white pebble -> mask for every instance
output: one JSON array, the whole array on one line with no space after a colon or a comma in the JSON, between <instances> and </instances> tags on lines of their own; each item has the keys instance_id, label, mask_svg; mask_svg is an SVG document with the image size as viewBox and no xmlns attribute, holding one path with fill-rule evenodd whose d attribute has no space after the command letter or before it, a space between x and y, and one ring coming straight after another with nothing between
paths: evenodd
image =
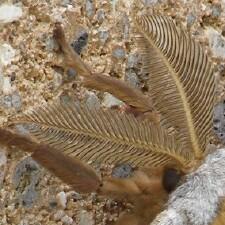
<instances>
[{"instance_id":1,"label":"white pebble","mask_svg":"<svg viewBox=\"0 0 225 225\"><path fill-rule=\"evenodd\" d=\"M61 220L64 224L69 225L71 225L73 223L73 219L67 215L65 215Z\"/></svg>"},{"instance_id":2,"label":"white pebble","mask_svg":"<svg viewBox=\"0 0 225 225\"><path fill-rule=\"evenodd\" d=\"M121 105L124 103L112 95L108 93L105 94L102 104L104 104L102 105L109 108L113 106Z\"/></svg>"},{"instance_id":3,"label":"white pebble","mask_svg":"<svg viewBox=\"0 0 225 225\"><path fill-rule=\"evenodd\" d=\"M8 95L12 93L13 89L11 85L11 81L9 77L4 77L3 80L2 90L4 95Z\"/></svg>"},{"instance_id":4,"label":"white pebble","mask_svg":"<svg viewBox=\"0 0 225 225\"><path fill-rule=\"evenodd\" d=\"M18 20L22 15L22 9L20 7L8 4L4 4L0 6L0 23L8 23Z\"/></svg>"},{"instance_id":5,"label":"white pebble","mask_svg":"<svg viewBox=\"0 0 225 225\"><path fill-rule=\"evenodd\" d=\"M11 62L15 56L16 52L15 49L12 48L11 45L10 45L6 43L5 43L1 45L0 46L0 65L5 66L11 63ZM1 11L0 13L1 15Z\"/></svg>"},{"instance_id":6,"label":"white pebble","mask_svg":"<svg viewBox=\"0 0 225 225\"><path fill-rule=\"evenodd\" d=\"M206 36L207 36L209 40L209 44L211 48L212 52L215 57L220 57L224 59L225 59L225 38L216 30L210 27L209 27L205 30Z\"/></svg>"},{"instance_id":7,"label":"white pebble","mask_svg":"<svg viewBox=\"0 0 225 225\"><path fill-rule=\"evenodd\" d=\"M59 221L60 220L65 216L65 212L62 210L58 210L54 215L53 217L55 221Z\"/></svg>"},{"instance_id":8,"label":"white pebble","mask_svg":"<svg viewBox=\"0 0 225 225\"><path fill-rule=\"evenodd\" d=\"M65 192L63 191L61 192L59 192L56 197L58 203L64 210L66 208L67 202L67 197Z\"/></svg>"}]
</instances>

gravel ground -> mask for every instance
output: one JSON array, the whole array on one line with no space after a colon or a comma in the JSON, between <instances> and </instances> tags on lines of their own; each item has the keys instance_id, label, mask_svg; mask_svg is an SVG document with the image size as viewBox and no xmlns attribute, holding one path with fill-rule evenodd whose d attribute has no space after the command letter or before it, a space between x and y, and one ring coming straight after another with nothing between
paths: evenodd
<instances>
[{"instance_id":1,"label":"gravel ground","mask_svg":"<svg viewBox=\"0 0 225 225\"><path fill-rule=\"evenodd\" d=\"M95 71L103 71L114 77L125 80L145 91L147 90L143 77L140 73L138 52L133 41L133 31L130 19L131 1L121 0L114 1L106 0L39 0L35 1L29 0L11 0L0 4L0 123L4 124L11 117L32 107L60 98L61 101L83 101L94 107L103 105L107 107L122 104L119 100L106 93L101 93L83 88L75 71L70 70L66 71L61 66L62 60L56 52L59 48L52 37L52 32L55 22L59 21L64 25L68 39L74 48ZM94 195L80 195L42 168L28 156L19 151L9 156L1 146L0 157L0 225L44 225L79 224L77 225L111 224L126 207L123 203L117 202ZM218 105L215 111L215 130L221 140L225 141L224 107L225 91L225 0L142 0L138 6L140 11L151 12L153 7L157 11L171 16L184 26L206 49L215 63L215 75L218 81L218 92L217 99ZM107 164L98 169L99 173L108 174L111 169ZM116 171L117 176L125 176L128 169L123 168ZM19 132L23 132L21 126Z\"/></svg>"}]
</instances>

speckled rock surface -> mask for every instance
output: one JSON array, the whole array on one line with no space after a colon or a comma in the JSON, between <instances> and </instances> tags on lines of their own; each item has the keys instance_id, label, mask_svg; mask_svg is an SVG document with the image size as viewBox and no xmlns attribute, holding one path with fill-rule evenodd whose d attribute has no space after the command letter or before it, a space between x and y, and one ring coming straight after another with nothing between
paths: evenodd
<instances>
[{"instance_id":1,"label":"speckled rock surface","mask_svg":"<svg viewBox=\"0 0 225 225\"><path fill-rule=\"evenodd\" d=\"M61 57L57 54L58 46L51 35L56 21L61 22L65 28L68 40L85 61L92 67L95 72L103 72L128 82L133 86L141 88L144 92L148 90L145 84L145 75L140 73L138 52L134 43L132 25L130 19L131 1L121 0L112 1L106 0L66 0L62 1L56 0L47 1L43 0L17 0L15 6L18 13L2 21L0 16L0 124L4 124L10 118L19 113L46 102L51 102L58 98L62 101L69 102L84 101L91 107L121 105L119 101L108 94L86 89L81 86L81 80L75 71L68 71L61 67ZM36 224L60 225L64 224L81 225L100 225L111 224L125 208L113 201L94 195L73 195L70 188L35 163L27 164L27 156L18 150L13 154L0 156L0 168L4 167L4 173L0 173L0 213L1 225ZM225 8L224 1L192 0L187 1L181 0L141 0L139 6L143 12L151 11L153 6L160 12L170 15L182 24L205 48L213 58L216 66L218 85L218 95L217 102L225 100L225 68L224 64ZM114 171L114 176L125 177L131 173L131 169L123 165ZM104 165L98 171L105 175L109 174L112 166ZM223 112L219 110L218 114L220 123L218 130L223 133ZM62 192L60 201L56 199ZM3 5L1 0L0 9Z\"/></svg>"}]
</instances>

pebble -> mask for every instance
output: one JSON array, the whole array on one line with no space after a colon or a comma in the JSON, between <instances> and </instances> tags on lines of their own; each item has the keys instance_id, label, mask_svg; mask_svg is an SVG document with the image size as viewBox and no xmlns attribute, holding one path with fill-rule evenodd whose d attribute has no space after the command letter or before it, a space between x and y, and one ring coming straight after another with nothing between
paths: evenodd
<instances>
[{"instance_id":1,"label":"pebble","mask_svg":"<svg viewBox=\"0 0 225 225\"><path fill-rule=\"evenodd\" d=\"M88 212L85 210L81 210L78 216L79 218L79 225L94 225L94 222L92 213Z\"/></svg>"},{"instance_id":2,"label":"pebble","mask_svg":"<svg viewBox=\"0 0 225 225\"><path fill-rule=\"evenodd\" d=\"M0 150L0 167L4 166L6 164L7 160L6 154L5 151Z\"/></svg>"},{"instance_id":3,"label":"pebble","mask_svg":"<svg viewBox=\"0 0 225 225\"><path fill-rule=\"evenodd\" d=\"M217 104L214 108L214 117L213 121L214 125L214 131L218 138L224 143L225 143L225 102L221 102Z\"/></svg>"},{"instance_id":4,"label":"pebble","mask_svg":"<svg viewBox=\"0 0 225 225\"><path fill-rule=\"evenodd\" d=\"M217 18L221 15L222 11L221 5L219 4L213 4L211 9L212 11L211 15L213 16L211 17Z\"/></svg>"},{"instance_id":5,"label":"pebble","mask_svg":"<svg viewBox=\"0 0 225 225\"><path fill-rule=\"evenodd\" d=\"M145 6L151 6L160 2L161 4L161 1L157 0L144 0L143 2Z\"/></svg>"},{"instance_id":6,"label":"pebble","mask_svg":"<svg viewBox=\"0 0 225 225\"><path fill-rule=\"evenodd\" d=\"M205 32L206 32L206 36L207 36L209 40L209 44L211 48L212 52L215 57L220 57L224 59L225 59L225 39L218 31L211 27L208 27Z\"/></svg>"},{"instance_id":7,"label":"pebble","mask_svg":"<svg viewBox=\"0 0 225 225\"><path fill-rule=\"evenodd\" d=\"M73 1L71 0L62 0L60 4L65 7L69 7L67 6L72 5Z\"/></svg>"},{"instance_id":8,"label":"pebble","mask_svg":"<svg viewBox=\"0 0 225 225\"><path fill-rule=\"evenodd\" d=\"M40 179L40 166L30 157L26 157L26 158L22 160L17 164L12 176L12 182L16 189L17 188L18 197L21 204L26 207L31 207L35 203L38 198L38 194L36 188L36 186Z\"/></svg>"},{"instance_id":9,"label":"pebble","mask_svg":"<svg viewBox=\"0 0 225 225\"><path fill-rule=\"evenodd\" d=\"M29 221L26 219L22 219L18 225L29 225Z\"/></svg>"},{"instance_id":10,"label":"pebble","mask_svg":"<svg viewBox=\"0 0 225 225\"><path fill-rule=\"evenodd\" d=\"M189 13L187 16L187 26L189 27L193 25L196 20L196 16L192 13Z\"/></svg>"},{"instance_id":11,"label":"pebble","mask_svg":"<svg viewBox=\"0 0 225 225\"><path fill-rule=\"evenodd\" d=\"M76 75L77 74L75 70L71 68L70 67L67 71L67 77L68 81L71 81L75 79Z\"/></svg>"},{"instance_id":12,"label":"pebble","mask_svg":"<svg viewBox=\"0 0 225 225\"><path fill-rule=\"evenodd\" d=\"M81 30L79 34L78 33L77 38L71 45L76 53L80 55L83 48L87 45L88 39L88 34L85 30Z\"/></svg>"},{"instance_id":13,"label":"pebble","mask_svg":"<svg viewBox=\"0 0 225 225\"><path fill-rule=\"evenodd\" d=\"M5 175L6 166L7 160L6 154L5 152L0 150L0 189L3 182Z\"/></svg>"},{"instance_id":14,"label":"pebble","mask_svg":"<svg viewBox=\"0 0 225 225\"><path fill-rule=\"evenodd\" d=\"M5 43L1 45L0 46L0 65L5 66L9 65L15 56L16 52L15 49L12 48L11 45L10 45L6 43Z\"/></svg>"},{"instance_id":15,"label":"pebble","mask_svg":"<svg viewBox=\"0 0 225 225\"><path fill-rule=\"evenodd\" d=\"M35 188L35 185L31 185L31 183L25 190L21 197L22 197L21 200L22 205L29 208L33 206L33 205L36 201L38 198L38 194Z\"/></svg>"},{"instance_id":16,"label":"pebble","mask_svg":"<svg viewBox=\"0 0 225 225\"><path fill-rule=\"evenodd\" d=\"M7 109L11 108L12 106L12 96L10 95L4 95L6 96L2 96L2 98L0 100L0 105Z\"/></svg>"},{"instance_id":17,"label":"pebble","mask_svg":"<svg viewBox=\"0 0 225 225\"><path fill-rule=\"evenodd\" d=\"M59 99L61 100L59 101L65 104L69 104L73 103L73 101L72 97L67 94L62 93L64 94L60 95Z\"/></svg>"},{"instance_id":18,"label":"pebble","mask_svg":"<svg viewBox=\"0 0 225 225\"><path fill-rule=\"evenodd\" d=\"M126 178L131 176L132 175L133 169L129 164L122 164L118 166L115 166L112 171L112 177L121 178Z\"/></svg>"},{"instance_id":19,"label":"pebble","mask_svg":"<svg viewBox=\"0 0 225 225\"><path fill-rule=\"evenodd\" d=\"M98 32L98 36L101 43L104 44L105 44L109 37L109 31L107 29L99 28Z\"/></svg>"},{"instance_id":20,"label":"pebble","mask_svg":"<svg viewBox=\"0 0 225 225\"><path fill-rule=\"evenodd\" d=\"M59 192L56 196L57 201L60 207L61 206L64 210L66 208L67 204L67 197L65 192L63 191L61 192Z\"/></svg>"},{"instance_id":21,"label":"pebble","mask_svg":"<svg viewBox=\"0 0 225 225\"><path fill-rule=\"evenodd\" d=\"M97 17L98 24L99 23L103 23L103 22L105 18L105 11L102 9L98 9L96 13Z\"/></svg>"},{"instance_id":22,"label":"pebble","mask_svg":"<svg viewBox=\"0 0 225 225\"><path fill-rule=\"evenodd\" d=\"M125 52L124 48L120 47L115 47L117 48L113 49L112 54L112 56L118 59L122 59L125 58Z\"/></svg>"},{"instance_id":23,"label":"pebble","mask_svg":"<svg viewBox=\"0 0 225 225\"><path fill-rule=\"evenodd\" d=\"M3 77L2 91L4 95L8 95L12 93L13 89L11 84L11 80L10 77Z\"/></svg>"},{"instance_id":24,"label":"pebble","mask_svg":"<svg viewBox=\"0 0 225 225\"><path fill-rule=\"evenodd\" d=\"M52 209L56 208L57 206L58 205L56 200L51 199L49 202L49 207Z\"/></svg>"},{"instance_id":25,"label":"pebble","mask_svg":"<svg viewBox=\"0 0 225 225\"><path fill-rule=\"evenodd\" d=\"M26 125L18 124L14 126L14 128L16 131L17 132L22 135L29 135L29 125L27 128Z\"/></svg>"},{"instance_id":26,"label":"pebble","mask_svg":"<svg viewBox=\"0 0 225 225\"><path fill-rule=\"evenodd\" d=\"M123 38L126 40L128 40L129 36L130 29L130 25L129 18L127 14L124 14L122 18L122 22L123 32Z\"/></svg>"},{"instance_id":27,"label":"pebble","mask_svg":"<svg viewBox=\"0 0 225 225\"><path fill-rule=\"evenodd\" d=\"M140 58L138 54L136 53L132 53L128 55L127 63L126 66L125 75L124 79L133 87L138 87L139 85L139 79L137 73L138 65L140 61Z\"/></svg>"},{"instance_id":28,"label":"pebble","mask_svg":"<svg viewBox=\"0 0 225 225\"><path fill-rule=\"evenodd\" d=\"M94 14L94 7L95 9L93 0L86 0L86 5L85 6L86 12L88 17L92 17Z\"/></svg>"},{"instance_id":29,"label":"pebble","mask_svg":"<svg viewBox=\"0 0 225 225\"><path fill-rule=\"evenodd\" d=\"M81 200L82 199L82 195L80 193L73 191L74 192L70 193L70 197L75 200Z\"/></svg>"},{"instance_id":30,"label":"pebble","mask_svg":"<svg viewBox=\"0 0 225 225\"><path fill-rule=\"evenodd\" d=\"M64 217L60 220L64 223L63 224L67 225L71 225L73 223L73 219L67 215L63 216Z\"/></svg>"},{"instance_id":31,"label":"pebble","mask_svg":"<svg viewBox=\"0 0 225 225\"><path fill-rule=\"evenodd\" d=\"M0 93L3 87L3 84L4 78L1 65L0 66Z\"/></svg>"},{"instance_id":32,"label":"pebble","mask_svg":"<svg viewBox=\"0 0 225 225\"><path fill-rule=\"evenodd\" d=\"M103 106L110 108L110 107L124 104L124 103L112 95L108 93L105 93L104 97L103 102L102 101Z\"/></svg>"},{"instance_id":33,"label":"pebble","mask_svg":"<svg viewBox=\"0 0 225 225\"><path fill-rule=\"evenodd\" d=\"M130 69L133 68L137 68L138 66L139 61L140 63L140 58L138 54L136 53L132 53L128 55L127 64L126 63L126 68Z\"/></svg>"},{"instance_id":34,"label":"pebble","mask_svg":"<svg viewBox=\"0 0 225 225\"><path fill-rule=\"evenodd\" d=\"M51 52L55 50L58 50L59 47L57 43L53 37L47 37L45 40L45 47L47 51Z\"/></svg>"},{"instance_id":35,"label":"pebble","mask_svg":"<svg viewBox=\"0 0 225 225\"><path fill-rule=\"evenodd\" d=\"M54 90L56 90L62 85L63 79L61 74L55 71L53 74L53 82Z\"/></svg>"},{"instance_id":36,"label":"pebble","mask_svg":"<svg viewBox=\"0 0 225 225\"><path fill-rule=\"evenodd\" d=\"M136 73L131 71L132 70L127 70L125 74L125 81L129 83L132 87L138 87L139 83L139 81L138 77Z\"/></svg>"},{"instance_id":37,"label":"pebble","mask_svg":"<svg viewBox=\"0 0 225 225\"><path fill-rule=\"evenodd\" d=\"M22 103L21 98L18 92L14 92L14 93L8 95L4 95L0 97L0 105L5 108L7 109L12 108L13 108L18 111L19 110L21 109Z\"/></svg>"},{"instance_id":38,"label":"pebble","mask_svg":"<svg viewBox=\"0 0 225 225\"><path fill-rule=\"evenodd\" d=\"M19 7L14 5L8 4L2 4L0 7L0 23L8 23L18 20L22 15L22 11L21 7Z\"/></svg>"},{"instance_id":39,"label":"pebble","mask_svg":"<svg viewBox=\"0 0 225 225\"><path fill-rule=\"evenodd\" d=\"M100 107L100 101L99 99L94 92L89 91L86 98L86 105L91 109L96 108L94 109L99 109Z\"/></svg>"},{"instance_id":40,"label":"pebble","mask_svg":"<svg viewBox=\"0 0 225 225\"><path fill-rule=\"evenodd\" d=\"M11 97L12 97L12 107L16 109L16 110L20 110L22 106L22 103L21 98L18 92L14 92Z\"/></svg>"},{"instance_id":41,"label":"pebble","mask_svg":"<svg viewBox=\"0 0 225 225\"><path fill-rule=\"evenodd\" d=\"M58 210L53 216L53 218L56 222L57 221L61 220L65 215L65 212L63 210Z\"/></svg>"}]
</instances>

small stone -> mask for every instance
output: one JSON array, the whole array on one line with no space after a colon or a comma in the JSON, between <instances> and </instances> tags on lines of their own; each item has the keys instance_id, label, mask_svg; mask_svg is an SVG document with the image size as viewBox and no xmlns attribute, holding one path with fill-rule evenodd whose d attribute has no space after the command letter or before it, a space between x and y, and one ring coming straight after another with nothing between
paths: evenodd
<instances>
[{"instance_id":1,"label":"small stone","mask_svg":"<svg viewBox=\"0 0 225 225\"><path fill-rule=\"evenodd\" d=\"M132 87L138 87L139 83L139 80L137 75L134 71L133 73L132 70L127 70L125 74L125 81L129 83Z\"/></svg>"},{"instance_id":2,"label":"small stone","mask_svg":"<svg viewBox=\"0 0 225 225\"><path fill-rule=\"evenodd\" d=\"M62 81L63 79L61 74L55 71L53 75L53 80L54 90L56 90L62 85Z\"/></svg>"},{"instance_id":3,"label":"small stone","mask_svg":"<svg viewBox=\"0 0 225 225\"><path fill-rule=\"evenodd\" d=\"M77 74L75 70L71 68L69 68L67 72L67 79L70 81L74 80L76 76L76 74Z\"/></svg>"},{"instance_id":4,"label":"small stone","mask_svg":"<svg viewBox=\"0 0 225 225\"><path fill-rule=\"evenodd\" d=\"M29 221L26 219L22 219L18 225L29 225Z\"/></svg>"},{"instance_id":5,"label":"small stone","mask_svg":"<svg viewBox=\"0 0 225 225\"><path fill-rule=\"evenodd\" d=\"M4 108L8 108L7 109L12 107L12 96L10 95L6 95L2 97L4 98L1 99L1 104Z\"/></svg>"},{"instance_id":6,"label":"small stone","mask_svg":"<svg viewBox=\"0 0 225 225\"><path fill-rule=\"evenodd\" d=\"M2 90L3 86L4 78L1 65L0 66L0 93Z\"/></svg>"},{"instance_id":7,"label":"small stone","mask_svg":"<svg viewBox=\"0 0 225 225\"><path fill-rule=\"evenodd\" d=\"M0 150L0 189L3 182L5 175L6 167L7 159L6 154L5 152Z\"/></svg>"},{"instance_id":8,"label":"small stone","mask_svg":"<svg viewBox=\"0 0 225 225\"><path fill-rule=\"evenodd\" d=\"M122 30L123 34L123 38L126 40L128 40L129 36L130 27L129 18L127 14L123 14L125 15L122 17L122 22L123 32Z\"/></svg>"},{"instance_id":9,"label":"small stone","mask_svg":"<svg viewBox=\"0 0 225 225\"><path fill-rule=\"evenodd\" d=\"M12 107L13 107L17 110L21 109L22 105L21 98L18 92L14 92L11 97L12 97Z\"/></svg>"},{"instance_id":10,"label":"small stone","mask_svg":"<svg viewBox=\"0 0 225 225\"><path fill-rule=\"evenodd\" d=\"M97 15L97 19L98 23L103 23L103 22L105 18L105 11L102 9L98 9L96 13Z\"/></svg>"},{"instance_id":11,"label":"small stone","mask_svg":"<svg viewBox=\"0 0 225 225\"><path fill-rule=\"evenodd\" d=\"M5 44L0 45L0 65L7 66L5 65L9 65L15 56L16 52L15 49L12 48L11 45L7 44L8 43L3 43Z\"/></svg>"},{"instance_id":12,"label":"small stone","mask_svg":"<svg viewBox=\"0 0 225 225\"><path fill-rule=\"evenodd\" d=\"M212 11L211 15L213 16L211 17L217 18L221 15L222 11L221 5L219 4L213 4L211 9Z\"/></svg>"},{"instance_id":13,"label":"small stone","mask_svg":"<svg viewBox=\"0 0 225 225\"><path fill-rule=\"evenodd\" d=\"M19 7L14 5L8 4L2 4L0 7L0 23L8 23L18 20L22 15L22 9Z\"/></svg>"},{"instance_id":14,"label":"small stone","mask_svg":"<svg viewBox=\"0 0 225 225\"><path fill-rule=\"evenodd\" d=\"M52 9L52 13L51 14L52 20L60 22L63 22L63 15L67 9L64 7L56 7Z\"/></svg>"},{"instance_id":15,"label":"small stone","mask_svg":"<svg viewBox=\"0 0 225 225\"><path fill-rule=\"evenodd\" d=\"M189 27L193 25L196 20L196 16L192 13L191 13L187 15L187 26Z\"/></svg>"},{"instance_id":16,"label":"small stone","mask_svg":"<svg viewBox=\"0 0 225 225\"><path fill-rule=\"evenodd\" d=\"M110 108L111 107L120 105L124 104L124 103L112 95L108 93L106 93L104 97L103 102L102 101L103 106Z\"/></svg>"},{"instance_id":17,"label":"small stone","mask_svg":"<svg viewBox=\"0 0 225 225\"><path fill-rule=\"evenodd\" d=\"M105 44L109 37L109 31L105 29L100 28L98 31L98 33L99 39L102 44Z\"/></svg>"},{"instance_id":18,"label":"small stone","mask_svg":"<svg viewBox=\"0 0 225 225\"><path fill-rule=\"evenodd\" d=\"M58 50L59 47L56 41L53 37L47 37L45 40L45 47L47 51L51 52L55 50Z\"/></svg>"},{"instance_id":19,"label":"small stone","mask_svg":"<svg viewBox=\"0 0 225 225\"><path fill-rule=\"evenodd\" d=\"M123 165L115 166L112 171L112 176L118 178L126 178L131 176L133 172L133 168L128 164L121 164Z\"/></svg>"},{"instance_id":20,"label":"small stone","mask_svg":"<svg viewBox=\"0 0 225 225\"><path fill-rule=\"evenodd\" d=\"M62 0L60 4L65 7L70 6L68 5L72 5L72 0Z\"/></svg>"},{"instance_id":21,"label":"small stone","mask_svg":"<svg viewBox=\"0 0 225 225\"><path fill-rule=\"evenodd\" d=\"M29 135L29 124L27 128L26 126L28 125L24 125L18 124L14 126L14 128L16 131L17 132L22 135Z\"/></svg>"},{"instance_id":22,"label":"small stone","mask_svg":"<svg viewBox=\"0 0 225 225\"><path fill-rule=\"evenodd\" d=\"M10 77L3 77L3 80L2 91L4 95L8 95L12 93L13 89L11 84L11 80Z\"/></svg>"},{"instance_id":23,"label":"small stone","mask_svg":"<svg viewBox=\"0 0 225 225\"><path fill-rule=\"evenodd\" d=\"M59 192L56 197L58 203L64 210L66 208L67 202L67 197L65 192L63 191L61 192Z\"/></svg>"},{"instance_id":24,"label":"small stone","mask_svg":"<svg viewBox=\"0 0 225 225\"><path fill-rule=\"evenodd\" d=\"M20 110L22 105L21 97L20 96L18 92L13 92L15 93L5 95L0 98L0 103L3 107L8 108L15 108L16 110ZM3 93L5 94L8 93L4 91Z\"/></svg>"},{"instance_id":25,"label":"small stone","mask_svg":"<svg viewBox=\"0 0 225 225\"><path fill-rule=\"evenodd\" d=\"M77 192L73 191L71 194L71 198L75 200L81 200L82 198L81 194Z\"/></svg>"},{"instance_id":26,"label":"small stone","mask_svg":"<svg viewBox=\"0 0 225 225\"><path fill-rule=\"evenodd\" d=\"M139 64L140 59L139 55L136 53L131 53L133 54L129 54L128 56L126 68L129 69L137 68L138 66L138 62Z\"/></svg>"},{"instance_id":27,"label":"small stone","mask_svg":"<svg viewBox=\"0 0 225 225\"><path fill-rule=\"evenodd\" d=\"M86 0L86 5L85 6L86 12L88 17L92 17L94 15L94 11L95 9L93 0Z\"/></svg>"},{"instance_id":28,"label":"small stone","mask_svg":"<svg viewBox=\"0 0 225 225\"><path fill-rule=\"evenodd\" d=\"M60 220L64 223L63 224L67 225L71 225L73 223L73 219L67 215L66 215Z\"/></svg>"},{"instance_id":29,"label":"small stone","mask_svg":"<svg viewBox=\"0 0 225 225\"><path fill-rule=\"evenodd\" d=\"M224 143L225 143L225 102L220 102L222 103L218 103L214 108L214 116L213 120L214 126L214 131L219 139Z\"/></svg>"},{"instance_id":30,"label":"small stone","mask_svg":"<svg viewBox=\"0 0 225 225\"><path fill-rule=\"evenodd\" d=\"M53 218L56 222L57 221L61 220L65 215L65 212L63 210L58 210L53 216Z\"/></svg>"},{"instance_id":31,"label":"small stone","mask_svg":"<svg viewBox=\"0 0 225 225\"><path fill-rule=\"evenodd\" d=\"M30 157L27 157L19 162L16 166L15 170L12 177L12 182L16 189L17 189L19 200L22 205L26 207L31 207L38 198L38 194L36 188L37 183L39 182L40 176L40 168L38 164Z\"/></svg>"},{"instance_id":32,"label":"small stone","mask_svg":"<svg viewBox=\"0 0 225 225\"><path fill-rule=\"evenodd\" d=\"M35 189L35 186L34 185L30 185L28 189L27 187L27 190L23 193L21 201L23 206L28 207L32 207L34 203L38 198L38 195Z\"/></svg>"},{"instance_id":33,"label":"small stone","mask_svg":"<svg viewBox=\"0 0 225 225\"><path fill-rule=\"evenodd\" d=\"M76 53L80 55L83 48L87 45L88 39L88 33L84 30L82 30L77 36L77 38L71 45Z\"/></svg>"},{"instance_id":34,"label":"small stone","mask_svg":"<svg viewBox=\"0 0 225 225\"><path fill-rule=\"evenodd\" d=\"M144 0L144 5L147 6L151 6L156 4L162 1L156 0Z\"/></svg>"},{"instance_id":35,"label":"small stone","mask_svg":"<svg viewBox=\"0 0 225 225\"><path fill-rule=\"evenodd\" d=\"M209 44L211 48L212 52L215 57L220 57L224 59L225 59L225 38L217 31L211 27L208 27L206 31L206 34L209 40Z\"/></svg>"},{"instance_id":36,"label":"small stone","mask_svg":"<svg viewBox=\"0 0 225 225\"><path fill-rule=\"evenodd\" d=\"M59 101L66 104L70 103L73 103L73 101L72 97L67 94L63 93L62 92L62 96L61 94L59 98L61 100Z\"/></svg>"},{"instance_id":37,"label":"small stone","mask_svg":"<svg viewBox=\"0 0 225 225\"><path fill-rule=\"evenodd\" d=\"M116 47L113 51L112 53L113 57L118 58L116 59L121 59L125 58L125 50L121 47Z\"/></svg>"},{"instance_id":38,"label":"small stone","mask_svg":"<svg viewBox=\"0 0 225 225\"><path fill-rule=\"evenodd\" d=\"M52 209L56 208L58 204L56 200L50 200L49 203L49 207Z\"/></svg>"},{"instance_id":39,"label":"small stone","mask_svg":"<svg viewBox=\"0 0 225 225\"><path fill-rule=\"evenodd\" d=\"M0 150L0 167L5 165L7 161L7 159L5 151Z\"/></svg>"},{"instance_id":40,"label":"small stone","mask_svg":"<svg viewBox=\"0 0 225 225\"><path fill-rule=\"evenodd\" d=\"M94 92L90 92L89 90L86 100L86 105L89 106L90 109L94 109L92 108L99 109L100 107L100 101L99 99Z\"/></svg>"},{"instance_id":41,"label":"small stone","mask_svg":"<svg viewBox=\"0 0 225 225\"><path fill-rule=\"evenodd\" d=\"M79 221L79 225L94 225L94 222L92 213L88 212L84 210L81 210L79 214L78 213Z\"/></svg>"}]
</instances>

